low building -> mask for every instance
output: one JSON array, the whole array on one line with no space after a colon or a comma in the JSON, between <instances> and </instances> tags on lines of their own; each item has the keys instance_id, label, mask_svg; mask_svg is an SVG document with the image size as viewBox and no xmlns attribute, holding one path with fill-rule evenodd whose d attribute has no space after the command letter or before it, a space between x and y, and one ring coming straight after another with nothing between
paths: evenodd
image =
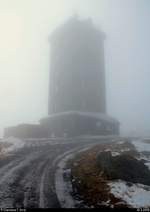
<instances>
[{"instance_id":1,"label":"low building","mask_svg":"<svg viewBox=\"0 0 150 212\"><path fill-rule=\"evenodd\" d=\"M120 124L117 120L106 115L105 114L97 113L82 112L76 111L68 111L70 112L57 113L42 119L40 121L41 126L48 131L48 136L51 137L70 137L84 135L118 135L119 133L119 128Z\"/></svg>"},{"instance_id":2,"label":"low building","mask_svg":"<svg viewBox=\"0 0 150 212\"><path fill-rule=\"evenodd\" d=\"M5 128L4 131L4 137L11 137L11 136L19 138L44 138L48 137L48 131L42 126L38 124L37 125L29 124L20 124L20 125L12 127Z\"/></svg>"}]
</instances>

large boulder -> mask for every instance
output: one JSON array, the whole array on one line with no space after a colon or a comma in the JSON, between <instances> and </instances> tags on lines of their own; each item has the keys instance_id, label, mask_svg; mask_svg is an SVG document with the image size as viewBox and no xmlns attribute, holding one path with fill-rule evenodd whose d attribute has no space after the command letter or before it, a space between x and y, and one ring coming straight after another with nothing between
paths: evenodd
<instances>
[{"instance_id":1,"label":"large boulder","mask_svg":"<svg viewBox=\"0 0 150 212\"><path fill-rule=\"evenodd\" d=\"M150 172L148 168L143 162L138 160L132 156L127 154L120 155L113 157L112 158L111 152L99 152L97 155L96 161L98 166L104 173L107 179L115 180L113 179L119 179L134 183L139 183L147 185L150 185Z\"/></svg>"}]
</instances>

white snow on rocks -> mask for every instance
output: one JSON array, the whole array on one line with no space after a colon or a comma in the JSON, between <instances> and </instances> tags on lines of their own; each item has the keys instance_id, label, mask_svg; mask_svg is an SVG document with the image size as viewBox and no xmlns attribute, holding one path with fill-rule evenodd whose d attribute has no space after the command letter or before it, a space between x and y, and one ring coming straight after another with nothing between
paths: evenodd
<instances>
[{"instance_id":1,"label":"white snow on rocks","mask_svg":"<svg viewBox=\"0 0 150 212\"><path fill-rule=\"evenodd\" d=\"M146 162L145 164L149 169L150 171L150 162Z\"/></svg>"},{"instance_id":2,"label":"white snow on rocks","mask_svg":"<svg viewBox=\"0 0 150 212\"><path fill-rule=\"evenodd\" d=\"M121 154L117 152L111 152L112 156L112 157L116 157L117 156Z\"/></svg>"},{"instance_id":3,"label":"white snow on rocks","mask_svg":"<svg viewBox=\"0 0 150 212\"><path fill-rule=\"evenodd\" d=\"M112 181L109 183L108 184L110 187L111 192L115 197L120 199L126 203L129 207L138 208L145 207L143 208L150 207L150 186L148 186L141 184L134 184L128 185L127 182L120 180L116 181ZM135 146L136 150L140 153L140 157L136 159L142 160L143 159L146 161L145 164L150 170L150 157L149 155L145 155L144 152L150 152L150 143L146 143L143 139L137 139L130 142ZM126 149L126 151L129 151L129 149ZM125 150L123 149L121 152L122 152Z\"/></svg>"},{"instance_id":4,"label":"white snow on rocks","mask_svg":"<svg viewBox=\"0 0 150 212\"><path fill-rule=\"evenodd\" d=\"M128 186L124 181L119 180L114 182L108 183L111 189L111 193L117 198L119 198L123 200L125 202L130 206L134 208L146 207L150 207L150 186L146 186L141 184L132 184L132 186Z\"/></svg>"},{"instance_id":5,"label":"white snow on rocks","mask_svg":"<svg viewBox=\"0 0 150 212\"><path fill-rule=\"evenodd\" d=\"M131 150L128 148L123 148L125 149L121 149L120 152L126 152Z\"/></svg>"}]
</instances>

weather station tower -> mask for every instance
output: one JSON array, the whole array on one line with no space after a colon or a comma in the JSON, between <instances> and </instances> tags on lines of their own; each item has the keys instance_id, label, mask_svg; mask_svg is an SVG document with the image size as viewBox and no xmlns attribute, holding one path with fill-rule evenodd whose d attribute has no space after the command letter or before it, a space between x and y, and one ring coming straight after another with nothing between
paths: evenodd
<instances>
[{"instance_id":1,"label":"weather station tower","mask_svg":"<svg viewBox=\"0 0 150 212\"><path fill-rule=\"evenodd\" d=\"M104 46L105 34L96 28L91 19L82 20L76 16L74 16L65 23L54 31L49 38L50 42L50 53L51 59L49 79L48 113L49 116L41 120L40 122L42 126L47 127L50 136L74 136L84 134L114 134L119 132L119 125L118 121L110 117L106 113L106 91L105 74L104 51Z\"/></svg>"}]
</instances>

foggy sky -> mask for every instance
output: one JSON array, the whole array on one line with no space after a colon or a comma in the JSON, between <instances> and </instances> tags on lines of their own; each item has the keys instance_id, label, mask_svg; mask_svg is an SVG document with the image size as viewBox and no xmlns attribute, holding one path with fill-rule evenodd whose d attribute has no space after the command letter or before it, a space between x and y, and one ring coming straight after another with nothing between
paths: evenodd
<instances>
[{"instance_id":1,"label":"foggy sky","mask_svg":"<svg viewBox=\"0 0 150 212\"><path fill-rule=\"evenodd\" d=\"M150 26L149 22L150 18L150 0L53 0L0 0L0 101L0 137L4 127L15 125L21 123L37 123L37 121L48 113L48 79L50 64L50 47L48 41L48 37L53 30L68 19L72 15L77 14L83 18L91 17L96 26L100 28L106 33L105 48L106 81L107 89L107 108L108 114L118 119L121 124L122 132L135 133L141 134L150 133L150 120L149 116L150 94Z\"/></svg>"}]
</instances>

